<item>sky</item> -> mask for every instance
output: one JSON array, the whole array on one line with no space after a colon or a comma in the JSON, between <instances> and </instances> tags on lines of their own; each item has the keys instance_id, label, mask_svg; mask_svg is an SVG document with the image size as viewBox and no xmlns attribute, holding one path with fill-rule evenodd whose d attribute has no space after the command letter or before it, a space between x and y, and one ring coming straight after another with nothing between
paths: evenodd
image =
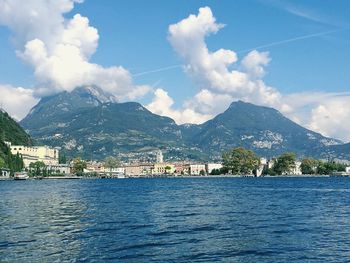
<instances>
[{"instance_id":1,"label":"sky","mask_svg":"<svg viewBox=\"0 0 350 263\"><path fill-rule=\"evenodd\" d=\"M24 117L41 98L83 85L97 85L116 97L118 101L138 101L154 113L173 118L178 123L201 123L224 111L234 101L241 100L275 108L294 121L324 135L350 142L350 125L346 125L350 117L350 69L347 64L350 59L350 2L346 0L294 0L224 0L220 1L156 0L145 1L137 0L100 0L0 0L0 105L18 120Z\"/></svg>"}]
</instances>

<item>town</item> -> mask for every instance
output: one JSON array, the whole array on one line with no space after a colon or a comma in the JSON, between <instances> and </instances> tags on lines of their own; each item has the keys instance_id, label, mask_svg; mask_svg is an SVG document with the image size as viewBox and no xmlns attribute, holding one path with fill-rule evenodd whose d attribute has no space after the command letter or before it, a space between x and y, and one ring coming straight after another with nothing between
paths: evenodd
<instances>
[{"instance_id":1,"label":"town","mask_svg":"<svg viewBox=\"0 0 350 263\"><path fill-rule=\"evenodd\" d=\"M13 175L24 173L29 175L24 178L51 178L55 179L74 178L98 178L155 177L186 176L235 176L254 177L284 175L292 176L311 175L325 175L350 176L350 167L343 163L332 161L323 161L306 158L298 161L293 153L286 153L276 158L267 159L256 156L254 152L239 147L227 152L223 153L222 162L219 163L207 162L180 161L170 162L165 161L161 150L154 151L155 159L153 162L144 162L140 161L122 162L114 157L106 157L105 161L87 160L83 160L79 157L68 160L64 157L60 157L60 148L53 148L49 146L33 146L13 145L9 142L4 142L9 148L13 156L17 156L21 160L22 164L17 167L17 171L13 171L7 167L0 167L0 179L9 178Z\"/></svg>"}]
</instances>

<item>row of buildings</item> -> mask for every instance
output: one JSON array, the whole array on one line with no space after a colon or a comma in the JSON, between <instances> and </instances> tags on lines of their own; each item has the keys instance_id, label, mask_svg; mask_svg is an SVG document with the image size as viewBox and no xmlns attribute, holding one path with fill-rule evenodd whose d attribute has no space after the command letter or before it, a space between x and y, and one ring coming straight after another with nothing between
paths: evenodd
<instances>
[{"instance_id":1,"label":"row of buildings","mask_svg":"<svg viewBox=\"0 0 350 263\"><path fill-rule=\"evenodd\" d=\"M113 168L106 168L103 162L91 161L87 161L87 166L84 170L85 173L110 174L131 176L162 175L194 175L192 176L211 174L214 169L221 169L223 164L217 163L202 163L180 162L164 162L162 151L156 151L156 159L154 163L144 162L146 163L125 163ZM12 154L20 154L23 159L25 168L29 168L31 163L39 161L43 162L49 170L62 174L71 174L72 172L73 164L59 164L59 148L54 148L47 146L27 146L13 145L7 142L5 143L10 147ZM259 168L255 171L251 171L251 174L257 176L262 176L264 169L272 168L275 162L274 159L269 160L265 158L261 158ZM295 175L300 175L302 174L300 161L296 161L295 166L286 174ZM2 173L9 172L4 170Z\"/></svg>"},{"instance_id":2,"label":"row of buildings","mask_svg":"<svg viewBox=\"0 0 350 263\"><path fill-rule=\"evenodd\" d=\"M103 163L97 162L91 161L93 162L87 162L87 166L84 172L89 173L112 174L121 174L133 177L141 176L154 175L191 175L195 176L209 174L214 170L212 169L218 169L222 168L222 164L216 163L207 163L203 164L182 162L174 162L170 163L166 162L146 163L139 163L123 164L118 167L112 168L106 168Z\"/></svg>"},{"instance_id":3,"label":"row of buildings","mask_svg":"<svg viewBox=\"0 0 350 263\"><path fill-rule=\"evenodd\" d=\"M123 164L118 167L110 168L105 167L104 162L88 161L87 166L84 170L85 173L110 174L123 174L129 176L173 174L184 175L193 175L210 174L213 169L220 169L223 165L215 163L199 164L181 162L171 163L164 162L162 151L156 151L156 163L139 163ZM47 146L29 146L13 145L7 141L6 143L14 155L19 154L22 156L25 168L30 168L30 164L40 161L44 163L48 169L61 174L72 174L73 164L59 164L59 148L54 148Z\"/></svg>"}]
</instances>

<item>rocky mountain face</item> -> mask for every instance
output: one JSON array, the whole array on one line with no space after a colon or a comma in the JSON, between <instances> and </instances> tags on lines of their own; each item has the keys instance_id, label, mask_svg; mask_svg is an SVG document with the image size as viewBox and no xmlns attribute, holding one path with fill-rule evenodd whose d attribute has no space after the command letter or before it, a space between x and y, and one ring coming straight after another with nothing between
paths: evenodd
<instances>
[{"instance_id":1,"label":"rocky mountain face","mask_svg":"<svg viewBox=\"0 0 350 263\"><path fill-rule=\"evenodd\" d=\"M336 158L342 160L346 160L350 161L350 143L346 143L348 144L343 144L335 145L328 147L327 148L322 154L323 157L326 158Z\"/></svg>"},{"instance_id":2,"label":"rocky mountain face","mask_svg":"<svg viewBox=\"0 0 350 263\"><path fill-rule=\"evenodd\" d=\"M315 156L322 152L324 148L330 145L334 145L341 144L341 141L324 137L320 134L304 128L284 116L278 111L272 108L258 106L240 101L231 104L229 108L223 113L201 125L195 130L191 126L193 132L191 137L186 138L195 145L200 146L213 152L220 152L225 149L229 149L233 147L242 146L253 150L260 155L270 157L278 155L287 151L295 152L300 156Z\"/></svg>"},{"instance_id":3,"label":"rocky mountain face","mask_svg":"<svg viewBox=\"0 0 350 263\"><path fill-rule=\"evenodd\" d=\"M225 112L200 125L177 125L172 119L154 114L149 111L140 104L132 102L124 103L117 103L114 97L97 87L80 87L71 92L64 92L41 100L20 123L39 142L54 146L59 146L69 155L80 155L86 158L101 159L108 155L131 156L145 153L158 149L163 150L167 158L172 160L188 158L198 160L219 159L222 152L233 147L242 146L255 151L260 155L269 157L278 155L287 151L294 151L300 156L311 156L319 158L323 155L344 156L349 153L346 148L342 149L340 141L328 138L304 128L288 119L279 112L271 108L258 106L240 101L232 103ZM342 153L343 149L348 153Z\"/></svg>"},{"instance_id":4,"label":"rocky mountain face","mask_svg":"<svg viewBox=\"0 0 350 263\"><path fill-rule=\"evenodd\" d=\"M65 92L41 100L21 123L37 141L50 145L62 147L63 151L71 155L79 155L88 158L100 159L110 155L117 155L121 153L147 152L157 149L166 149L174 151L178 148L189 148L184 145L180 129L172 119L154 114L149 111L140 104L134 102L120 103L116 103L115 99L107 95L101 90L95 87L81 87L69 93Z\"/></svg>"}]
</instances>

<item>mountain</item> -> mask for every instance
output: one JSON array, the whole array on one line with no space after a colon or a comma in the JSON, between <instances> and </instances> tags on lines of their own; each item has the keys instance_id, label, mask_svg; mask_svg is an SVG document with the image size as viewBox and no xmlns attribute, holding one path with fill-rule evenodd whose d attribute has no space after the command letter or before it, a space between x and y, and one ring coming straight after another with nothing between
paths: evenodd
<instances>
[{"instance_id":1,"label":"mountain","mask_svg":"<svg viewBox=\"0 0 350 263\"><path fill-rule=\"evenodd\" d=\"M346 160L350 161L350 143L345 144L335 145L334 145L327 148L325 152L323 153L323 157L328 158L332 158L330 159L336 158L342 160Z\"/></svg>"},{"instance_id":2,"label":"mountain","mask_svg":"<svg viewBox=\"0 0 350 263\"><path fill-rule=\"evenodd\" d=\"M107 95L101 90L95 87L81 87L71 92L64 92L41 100L31 111L26 118L21 121L21 125L27 129L34 138L41 142L49 145L62 147L64 151L71 155L80 155L86 158L95 158L100 159L110 155L123 154L138 152L147 152L161 148L171 151L175 151L179 148L181 153L187 147L183 141L180 129L172 119L154 114L138 103L133 102L121 103L116 103L114 98Z\"/></svg>"},{"instance_id":3,"label":"mountain","mask_svg":"<svg viewBox=\"0 0 350 263\"><path fill-rule=\"evenodd\" d=\"M216 152L220 153L224 150L234 147L241 146L251 149L263 156L267 156L272 157L287 151L297 152L299 156L314 156L322 152L326 146L340 144L340 141L324 137L320 134L304 128L284 116L278 111L272 108L254 105L254 104L239 101L233 102L225 112L206 122L195 129L191 126L192 133L192 137L186 136L187 140L192 142L196 146L201 146L201 148L207 149L211 152ZM190 128L183 128L183 131Z\"/></svg>"},{"instance_id":4,"label":"mountain","mask_svg":"<svg viewBox=\"0 0 350 263\"><path fill-rule=\"evenodd\" d=\"M345 156L349 151L345 148L341 148L341 141L325 137L320 134L307 129L293 122L274 109L255 105L241 101L233 102L226 111L212 119L200 125L189 124L177 125L172 119L154 114L137 102L117 103L114 97L97 87L80 87L71 92L64 92L42 99L20 123L38 141L45 144L62 147L62 151L72 156L78 155L88 158L101 159L109 155L132 158L148 158L146 154L157 149L162 149L167 159L176 160L188 158L198 160L219 159L222 152L234 147L242 146L255 151L260 155L269 157L278 155L287 151L297 152L298 156L324 157L330 154L334 157Z\"/></svg>"}]
</instances>

